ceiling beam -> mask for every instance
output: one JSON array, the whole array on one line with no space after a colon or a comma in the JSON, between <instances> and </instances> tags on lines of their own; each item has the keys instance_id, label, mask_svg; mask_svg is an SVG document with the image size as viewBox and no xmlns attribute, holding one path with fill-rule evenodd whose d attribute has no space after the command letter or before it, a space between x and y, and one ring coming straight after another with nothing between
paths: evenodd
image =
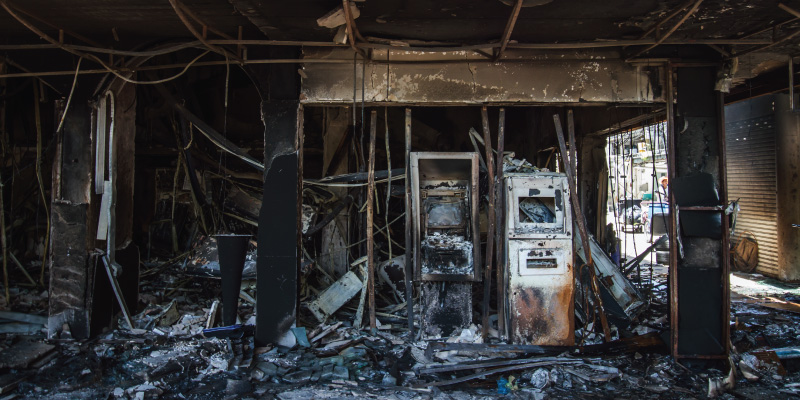
<instances>
[{"instance_id":1,"label":"ceiling beam","mask_svg":"<svg viewBox=\"0 0 800 400\"><path fill-rule=\"evenodd\" d=\"M794 38L800 34L800 29L797 29L789 33L778 39L774 39L771 43L762 46L758 46L739 52L735 53L730 57L737 57L754 52L762 51L777 45L782 44ZM800 17L800 12L797 11L781 3L779 3L778 7L792 15L796 17L796 19ZM776 29L780 25L776 25L771 29Z\"/></svg>"},{"instance_id":2,"label":"ceiling beam","mask_svg":"<svg viewBox=\"0 0 800 400\"><path fill-rule=\"evenodd\" d=\"M13 5L5 1L3 1L8 7L12 8L16 11L27 16L32 19L41 23L53 29L55 29L66 34L84 42L92 46L98 47L102 47L102 45L84 36L66 29L61 28L50 22L34 14L27 10L21 8L15 5Z\"/></svg>"},{"instance_id":3,"label":"ceiling beam","mask_svg":"<svg viewBox=\"0 0 800 400\"><path fill-rule=\"evenodd\" d=\"M239 62L243 61L238 55L234 54L226 49L210 44L207 40L205 33L207 25L201 23L203 27L203 33L198 32L184 12L185 7L177 0L168 0L176 14L188 30L201 42L210 50L224 56L226 59L231 58Z\"/></svg>"},{"instance_id":4,"label":"ceiling beam","mask_svg":"<svg viewBox=\"0 0 800 400\"><path fill-rule=\"evenodd\" d=\"M651 27L644 33L640 37L640 39L645 39L650 33L656 32L656 38L660 37L659 36L659 32L662 25L679 14L679 13L687 8L692 5L695 0L690 0L685 3L663 18Z\"/></svg>"},{"instance_id":5,"label":"ceiling beam","mask_svg":"<svg viewBox=\"0 0 800 400\"><path fill-rule=\"evenodd\" d=\"M502 56L507 46L519 15L521 8L522 8L523 0L517 0L514 6L511 14L509 18L505 27L503 35L500 43L500 47L495 57L495 61L499 60Z\"/></svg>"},{"instance_id":6,"label":"ceiling beam","mask_svg":"<svg viewBox=\"0 0 800 400\"><path fill-rule=\"evenodd\" d=\"M651 50L661 44L670 36L691 16L697 11L699 7L703 0L696 0L694 4L674 26L663 35L653 44L640 51L633 56L628 59L629 61L637 57L642 54Z\"/></svg>"},{"instance_id":7,"label":"ceiling beam","mask_svg":"<svg viewBox=\"0 0 800 400\"><path fill-rule=\"evenodd\" d=\"M348 40L352 49L356 52L361 55L363 59L367 58L364 50L360 48L356 42L356 37L363 42L366 42L363 37L358 31L353 18L352 18L350 6L351 6L351 0L342 0L342 4L343 10L345 16L346 28Z\"/></svg>"}]
</instances>

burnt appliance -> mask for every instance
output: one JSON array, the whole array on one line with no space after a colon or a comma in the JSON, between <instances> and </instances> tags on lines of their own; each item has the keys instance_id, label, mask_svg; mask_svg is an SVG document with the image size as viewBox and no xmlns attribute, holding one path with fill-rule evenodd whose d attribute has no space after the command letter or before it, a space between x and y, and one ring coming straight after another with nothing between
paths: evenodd
<instances>
[{"instance_id":1,"label":"burnt appliance","mask_svg":"<svg viewBox=\"0 0 800 400\"><path fill-rule=\"evenodd\" d=\"M411 152L410 156L412 201L408 210L412 218L413 228L412 245L414 279L420 282L422 297L421 331L424 338L448 336L470 326L472 319L472 282L480 280L480 250L478 220L478 153Z\"/></svg>"},{"instance_id":2,"label":"burnt appliance","mask_svg":"<svg viewBox=\"0 0 800 400\"><path fill-rule=\"evenodd\" d=\"M574 299L573 228L567 177L563 174L546 172L505 174L503 193L506 206L504 247L506 263L504 288L506 292L504 297L506 337L514 344L555 345L574 345Z\"/></svg>"}]
</instances>

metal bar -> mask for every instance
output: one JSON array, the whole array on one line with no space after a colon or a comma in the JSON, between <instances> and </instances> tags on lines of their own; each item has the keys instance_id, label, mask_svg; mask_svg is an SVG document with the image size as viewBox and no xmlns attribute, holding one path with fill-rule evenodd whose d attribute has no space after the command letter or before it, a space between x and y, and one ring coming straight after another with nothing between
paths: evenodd
<instances>
[{"instance_id":1,"label":"metal bar","mask_svg":"<svg viewBox=\"0 0 800 400\"><path fill-rule=\"evenodd\" d=\"M425 351L426 356L432 356L434 352L458 350L473 352L492 353L511 353L534 354L559 354L567 352L573 355L588 355L621 353L639 351L645 348L664 346L664 343L657 332L616 340L612 342L581 346L551 346L508 344L464 343L430 342Z\"/></svg>"},{"instance_id":2,"label":"metal bar","mask_svg":"<svg viewBox=\"0 0 800 400\"><path fill-rule=\"evenodd\" d=\"M579 181L578 177L579 175L577 167L577 148L575 136L574 123L573 110L568 110L567 123L567 128L569 144L569 162L570 169L573 175L573 179L575 182L575 187L579 189ZM582 207L581 208L581 212L583 212Z\"/></svg>"},{"instance_id":3,"label":"metal bar","mask_svg":"<svg viewBox=\"0 0 800 400\"><path fill-rule=\"evenodd\" d=\"M497 161L495 191L495 210L496 216L495 221L497 234L495 236L495 261L497 285L497 300L496 304L498 315L498 331L501 337L504 337L505 327L505 310L504 306L505 296L505 276L506 272L505 267L504 253L501 246L504 244L504 238L507 233L504 226L506 208L503 203L504 196L501 195L503 188L503 177L505 129L505 108L499 108L499 119L497 145Z\"/></svg>"},{"instance_id":4,"label":"metal bar","mask_svg":"<svg viewBox=\"0 0 800 400\"><path fill-rule=\"evenodd\" d=\"M121 309L124 317L131 330L135 329L131 319L129 310L123 296L117 280L114 274L111 269L111 263L105 254L101 256L103 261L107 275L109 279L116 298Z\"/></svg>"},{"instance_id":5,"label":"metal bar","mask_svg":"<svg viewBox=\"0 0 800 400\"><path fill-rule=\"evenodd\" d=\"M793 56L789 55L788 63L789 83L789 107L790 111L795 111L794 96L794 73L793 60Z\"/></svg>"},{"instance_id":6,"label":"metal bar","mask_svg":"<svg viewBox=\"0 0 800 400\"><path fill-rule=\"evenodd\" d=\"M419 374L430 374L465 370L470 369L488 368L493 367L513 365L523 364L535 362L550 361L565 361L569 359L557 357L542 357L538 358L493 360L470 363L460 363L445 365L438 365L422 368L416 371ZM582 363L582 360L574 359L570 361Z\"/></svg>"},{"instance_id":7,"label":"metal bar","mask_svg":"<svg viewBox=\"0 0 800 400\"><path fill-rule=\"evenodd\" d=\"M210 31L215 34L226 39L230 40L234 40L233 37L211 26L198 17L189 7L182 3L178 2L179 6L181 7L182 11L196 22L206 27ZM241 25L239 28L239 32L241 35Z\"/></svg>"},{"instance_id":8,"label":"metal bar","mask_svg":"<svg viewBox=\"0 0 800 400\"><path fill-rule=\"evenodd\" d=\"M587 248L584 252L585 255L590 254L587 258L589 266L590 277L595 301L598 306L599 310L601 325L606 343L611 341L611 333L605 313L605 308L600 293L600 289L596 275L592 258L591 257L591 249ZM570 168L573 175L571 182L574 182L575 194L576 198L580 187L578 180L577 157L576 135L575 132L573 111L570 109L567 113L567 123L568 137L570 144ZM588 232L585 223L585 218L582 210L583 206L579 203L573 203L573 209L578 210L576 214L580 215L579 219L583 224L582 237L588 237Z\"/></svg>"},{"instance_id":9,"label":"metal bar","mask_svg":"<svg viewBox=\"0 0 800 400\"><path fill-rule=\"evenodd\" d=\"M240 62L242 60L234 54L229 55L227 50L208 43L205 36L200 33L196 29L188 19L183 10L187 7L183 5L177 0L168 0L177 15L187 29L201 42L210 50L226 57L226 59L229 57Z\"/></svg>"},{"instance_id":10,"label":"metal bar","mask_svg":"<svg viewBox=\"0 0 800 400\"><path fill-rule=\"evenodd\" d=\"M559 145L562 161L569 184L570 194L573 212L575 215L575 221L578 225L585 254L587 264L592 265L593 263L590 248L590 243L585 225L585 221L581 212L577 196L577 189L566 146L566 143L560 119L558 114L554 114L553 117Z\"/></svg>"},{"instance_id":11,"label":"metal bar","mask_svg":"<svg viewBox=\"0 0 800 400\"><path fill-rule=\"evenodd\" d=\"M15 5L11 5L15 10L39 22L59 31L60 33L64 33L75 38L80 40L90 45L100 47L100 44L82 35L76 33L69 30L66 30L53 24L48 21L43 19L27 10L20 8Z\"/></svg>"},{"instance_id":12,"label":"metal bar","mask_svg":"<svg viewBox=\"0 0 800 400\"><path fill-rule=\"evenodd\" d=\"M685 3L666 16L656 23L643 34L640 37L640 39L643 39L658 29L665 23L677 15L691 5L694 0L690 0Z\"/></svg>"},{"instance_id":13,"label":"metal bar","mask_svg":"<svg viewBox=\"0 0 800 400\"><path fill-rule=\"evenodd\" d=\"M678 259L676 237L676 204L674 200L674 193L670 187L668 203L670 219L668 228L670 243L670 252L669 273L668 277L669 281L669 301L671 337L671 353L673 357L677 357L678 353L678 290L677 267ZM668 176L673 179L676 175L676 144L674 118L674 95L673 70L672 65L668 63L665 69L666 79L666 88L667 142Z\"/></svg>"},{"instance_id":14,"label":"metal bar","mask_svg":"<svg viewBox=\"0 0 800 400\"><path fill-rule=\"evenodd\" d=\"M494 204L495 198L494 191L495 187L494 180L494 165L493 154L491 146L491 138L487 108L484 105L481 109L481 113L488 179L488 192L489 196L488 209L488 222L485 261L486 265L484 272L484 293L482 323L482 336L485 342L488 337L489 319L491 289L491 278L495 223L495 208ZM473 233L479 236L480 232Z\"/></svg>"},{"instance_id":15,"label":"metal bar","mask_svg":"<svg viewBox=\"0 0 800 400\"><path fill-rule=\"evenodd\" d=\"M629 60L634 58L656 47L661 44L671 35L691 16L696 12L703 0L697 0L694 4L675 25L653 44L635 54L635 55L629 58Z\"/></svg>"},{"instance_id":16,"label":"metal bar","mask_svg":"<svg viewBox=\"0 0 800 400\"><path fill-rule=\"evenodd\" d=\"M495 58L494 57L495 61L499 60L502 56L508 44L510 37L515 25L521 9L522 8L523 0L517 0L512 11L512 13L508 20L500 43L500 47Z\"/></svg>"},{"instance_id":17,"label":"metal bar","mask_svg":"<svg viewBox=\"0 0 800 400\"><path fill-rule=\"evenodd\" d=\"M7 248L6 226L5 221L5 214L3 198L4 193L2 181L2 177L0 175L0 244L2 245L3 267L3 277L4 295L6 304L10 304L10 292L7 261L9 252ZM0 110L3 114L0 119L4 121L5 113L5 103L3 101L2 110ZM44 269L44 264L41 268Z\"/></svg>"},{"instance_id":18,"label":"metal bar","mask_svg":"<svg viewBox=\"0 0 800 400\"><path fill-rule=\"evenodd\" d=\"M40 91L41 85L33 84L33 90L34 112L36 135L36 156L35 173L38 183L39 190L45 215L46 227L43 252L42 257L42 266L40 270L39 285L44 287L44 273L47 263L50 238L50 233L51 225L49 208L45 192L41 170L42 166L42 146L43 142L42 135L42 127L40 111ZM0 3L4 6L4 3Z\"/></svg>"},{"instance_id":19,"label":"metal bar","mask_svg":"<svg viewBox=\"0 0 800 400\"><path fill-rule=\"evenodd\" d=\"M350 0L342 0L343 11L345 16L346 30L347 35L350 46L355 52L361 55L363 59L367 58L364 50L359 48L356 43L355 36L355 23L351 15L350 4Z\"/></svg>"},{"instance_id":20,"label":"metal bar","mask_svg":"<svg viewBox=\"0 0 800 400\"><path fill-rule=\"evenodd\" d=\"M373 210L375 182L374 176L375 160L375 150L377 111L372 110L371 113L368 164L367 210L366 211L367 225L366 229L367 241L368 275L368 292L370 328L373 330L377 329L375 313L375 289L374 284L375 270L373 248L374 250L373 228L374 210Z\"/></svg>"},{"instance_id":21,"label":"metal bar","mask_svg":"<svg viewBox=\"0 0 800 400\"><path fill-rule=\"evenodd\" d=\"M606 341L610 340L610 333L599 296L599 290L596 284L596 278L594 275L593 263L590 244L584 216L580 209L577 193L577 187L572 168L572 164L569 158L562 126L558 114L553 115L562 160L568 181L572 208L582 241L586 263L589 267L594 293L595 300L601 309L599 313L600 315ZM569 116L573 115L570 112Z\"/></svg>"},{"instance_id":22,"label":"metal bar","mask_svg":"<svg viewBox=\"0 0 800 400\"><path fill-rule=\"evenodd\" d=\"M0 45L0 50L34 50L66 48L85 51L119 55L142 56L153 55L152 53L166 54L187 48L195 47L203 43L198 40L175 45L163 50L145 51L132 51L120 50L95 46L87 46L68 44L6 44ZM652 45L656 43L656 39L642 39L638 40L617 40L586 42L548 43L508 43L506 49L587 49ZM206 39L205 41L212 45L269 46L340 47L352 47L331 42L254 39ZM417 46L399 47L391 45L378 43L359 43L358 48L385 49L399 51L448 52L475 51L497 48L499 43L489 43L470 45L455 44L443 46ZM761 45L771 44L773 40L740 38L726 39L715 39L693 39L665 40L660 44L673 45ZM779 26L799 19L793 19L775 26ZM773 27L757 32L761 33Z\"/></svg>"},{"instance_id":23,"label":"metal bar","mask_svg":"<svg viewBox=\"0 0 800 400\"><path fill-rule=\"evenodd\" d=\"M731 57L738 57L747 54L764 50L783 43L795 37L800 34L800 29L797 29L788 34L785 35L779 39L775 40L769 44L758 47L753 47L749 49L739 52L734 53Z\"/></svg>"},{"instance_id":24,"label":"metal bar","mask_svg":"<svg viewBox=\"0 0 800 400\"><path fill-rule=\"evenodd\" d=\"M408 329L409 329L409 337L413 341L414 335L413 287L412 282L413 267L412 266L412 233L413 226L412 221L412 213L409 213L411 201L410 157L411 145L411 109L406 107L405 112L405 170L406 175L405 184L405 203L406 207L405 228L405 245L406 249L404 270L405 274L404 278L406 297Z\"/></svg>"},{"instance_id":25,"label":"metal bar","mask_svg":"<svg viewBox=\"0 0 800 400\"><path fill-rule=\"evenodd\" d=\"M723 211L721 215L722 225L722 244L721 242L722 263L721 267L722 279L721 283L723 294L721 315L723 332L722 333L724 353L726 357L730 352L730 290L730 231L729 226L730 220ZM717 97L716 106L717 111L718 141L719 153L718 158L720 197L722 204L727 205L728 201L727 187L726 146L724 115L724 93L720 92L716 92Z\"/></svg>"},{"instance_id":26,"label":"metal bar","mask_svg":"<svg viewBox=\"0 0 800 400\"><path fill-rule=\"evenodd\" d=\"M675 207L680 211L705 211L720 212L725 211L725 206L680 206L676 205Z\"/></svg>"},{"instance_id":27,"label":"metal bar","mask_svg":"<svg viewBox=\"0 0 800 400\"><path fill-rule=\"evenodd\" d=\"M426 383L421 383L412 387L420 388L424 387L445 386L468 381L474 379L479 378L498 373L516 370L547 366L558 364L567 364L582 363L577 360L564 359L566 360L558 362L549 361L528 363L501 367L476 373L462 377L444 381L438 381Z\"/></svg>"},{"instance_id":28,"label":"metal bar","mask_svg":"<svg viewBox=\"0 0 800 400\"><path fill-rule=\"evenodd\" d=\"M778 7L787 12L790 14L791 14L797 18L800 18L800 12L797 11L789 7L782 3L780 3L779 2Z\"/></svg>"}]
</instances>

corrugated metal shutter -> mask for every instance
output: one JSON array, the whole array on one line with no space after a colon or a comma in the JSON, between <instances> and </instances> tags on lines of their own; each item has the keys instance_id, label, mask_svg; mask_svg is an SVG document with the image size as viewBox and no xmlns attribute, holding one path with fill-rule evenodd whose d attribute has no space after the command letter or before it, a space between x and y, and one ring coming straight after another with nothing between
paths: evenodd
<instances>
[{"instance_id":1,"label":"corrugated metal shutter","mask_svg":"<svg viewBox=\"0 0 800 400\"><path fill-rule=\"evenodd\" d=\"M759 263L755 271L765 275L778 276L777 253L777 178L775 138L776 131L774 115L774 96L765 96L727 106L725 111L726 121L726 136L728 200L740 199L740 210L736 223L736 232L751 231L758 242L759 254Z\"/></svg>"}]
</instances>

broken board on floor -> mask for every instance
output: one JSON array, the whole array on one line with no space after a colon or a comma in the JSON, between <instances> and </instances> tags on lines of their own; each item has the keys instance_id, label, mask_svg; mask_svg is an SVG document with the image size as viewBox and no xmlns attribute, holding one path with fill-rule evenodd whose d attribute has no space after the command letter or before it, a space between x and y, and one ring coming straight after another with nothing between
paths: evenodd
<instances>
[{"instance_id":1,"label":"broken board on floor","mask_svg":"<svg viewBox=\"0 0 800 400\"><path fill-rule=\"evenodd\" d=\"M22 369L26 368L55 349L54 345L38 342L25 340L19 342L0 353L0 369Z\"/></svg>"},{"instance_id":2,"label":"broken board on floor","mask_svg":"<svg viewBox=\"0 0 800 400\"><path fill-rule=\"evenodd\" d=\"M351 270L343 276L320 294L318 298L311 302L308 306L310 310L320 322L324 321L362 290L363 282Z\"/></svg>"}]
</instances>

